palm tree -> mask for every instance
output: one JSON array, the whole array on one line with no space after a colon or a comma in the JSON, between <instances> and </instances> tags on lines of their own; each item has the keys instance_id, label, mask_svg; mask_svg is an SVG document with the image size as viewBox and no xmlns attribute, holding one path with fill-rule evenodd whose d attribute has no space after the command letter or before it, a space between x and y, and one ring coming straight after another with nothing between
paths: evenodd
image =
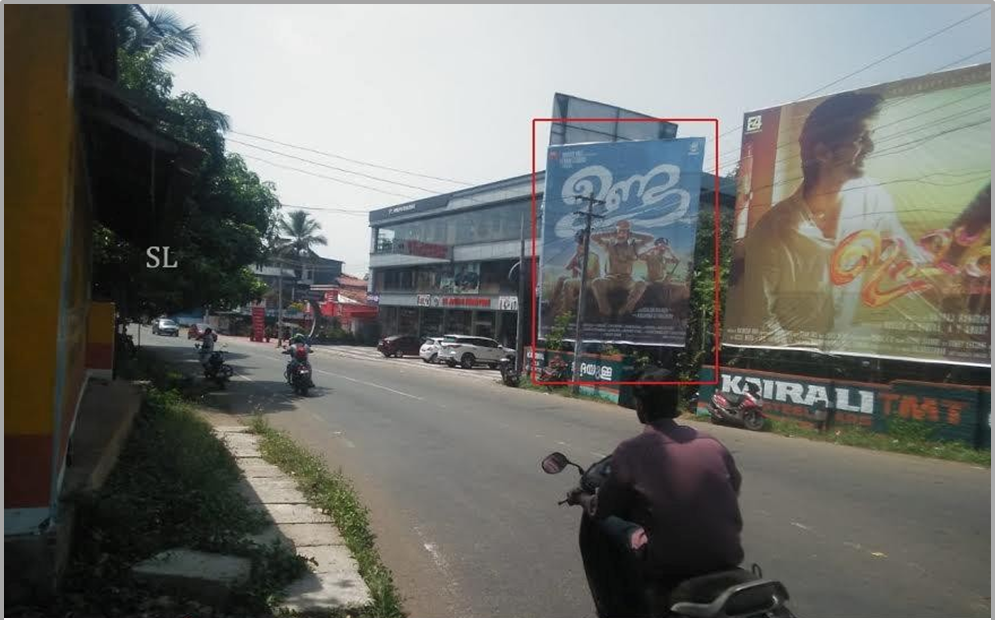
<instances>
[{"instance_id":1,"label":"palm tree","mask_svg":"<svg viewBox=\"0 0 995 620\"><path fill-rule=\"evenodd\" d=\"M305 259L313 257L314 253L312 247L318 245L327 245L327 239L319 233L322 226L303 210L296 210L280 218L277 229L279 233L287 237L275 245L283 248L300 260L301 271L303 275Z\"/></svg>"},{"instance_id":2,"label":"palm tree","mask_svg":"<svg viewBox=\"0 0 995 620\"><path fill-rule=\"evenodd\" d=\"M199 55L201 48L200 34L197 25L184 25L179 15L170 9L157 6L149 15L137 4L113 5L114 18L120 57L129 59L140 66L147 67L148 74L159 77L152 82L163 88L162 82L167 84L164 89L167 96L172 85L171 76L164 68L169 61ZM208 119L222 132L230 130L230 118L223 113L207 108ZM132 89L138 87L132 83Z\"/></svg>"},{"instance_id":3,"label":"palm tree","mask_svg":"<svg viewBox=\"0 0 995 620\"><path fill-rule=\"evenodd\" d=\"M196 25L184 25L178 14L168 8L156 7L147 17L143 10L136 4L115 5L116 19L116 26L119 48L129 54L142 54L147 56L155 66L160 68L169 60L185 58L199 55L201 47L200 34Z\"/></svg>"}]
</instances>

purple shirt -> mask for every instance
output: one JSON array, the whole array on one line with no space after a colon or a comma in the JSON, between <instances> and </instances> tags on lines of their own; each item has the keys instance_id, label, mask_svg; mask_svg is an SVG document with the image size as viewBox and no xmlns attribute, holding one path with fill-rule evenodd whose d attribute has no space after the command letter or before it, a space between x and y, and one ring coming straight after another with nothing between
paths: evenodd
<instances>
[{"instance_id":1,"label":"purple shirt","mask_svg":"<svg viewBox=\"0 0 995 620\"><path fill-rule=\"evenodd\" d=\"M659 576L688 576L739 566L744 556L740 540L742 521L738 500L741 477L730 453L717 439L668 418L646 426L643 433L621 443L613 453L611 474L598 491L597 518L613 515L639 524L645 529L649 539L647 559L650 571Z\"/></svg>"}]
</instances>

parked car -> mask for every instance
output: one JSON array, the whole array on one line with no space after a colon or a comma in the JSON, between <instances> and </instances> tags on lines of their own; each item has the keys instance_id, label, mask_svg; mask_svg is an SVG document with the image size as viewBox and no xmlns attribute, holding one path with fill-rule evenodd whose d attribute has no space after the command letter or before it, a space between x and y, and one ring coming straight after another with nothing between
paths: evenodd
<instances>
[{"instance_id":1,"label":"parked car","mask_svg":"<svg viewBox=\"0 0 995 620\"><path fill-rule=\"evenodd\" d=\"M437 363L442 343L447 340L452 340L456 338L456 335L446 335L441 337L428 337L424 339L419 351L419 355L424 362L429 363Z\"/></svg>"},{"instance_id":2,"label":"parked car","mask_svg":"<svg viewBox=\"0 0 995 620\"><path fill-rule=\"evenodd\" d=\"M445 362L449 367L454 367L458 364L468 369L477 365L486 364L492 369L498 369L500 360L514 350L502 346L497 342L489 338L466 336L457 336L452 339L446 339L441 345L441 351L438 358L441 362Z\"/></svg>"},{"instance_id":3,"label":"parked car","mask_svg":"<svg viewBox=\"0 0 995 620\"><path fill-rule=\"evenodd\" d=\"M385 357L402 357L405 355L418 355L421 343L419 337L396 335L383 338L377 348Z\"/></svg>"},{"instance_id":4,"label":"parked car","mask_svg":"<svg viewBox=\"0 0 995 620\"><path fill-rule=\"evenodd\" d=\"M179 325L172 320L167 318L160 318L154 320L152 324L152 333L155 335L161 335L178 337L179 329Z\"/></svg>"},{"instance_id":5,"label":"parked car","mask_svg":"<svg viewBox=\"0 0 995 620\"><path fill-rule=\"evenodd\" d=\"M206 323L195 323L190 326L188 333L188 339L201 339L205 330L211 326Z\"/></svg>"}]
</instances>

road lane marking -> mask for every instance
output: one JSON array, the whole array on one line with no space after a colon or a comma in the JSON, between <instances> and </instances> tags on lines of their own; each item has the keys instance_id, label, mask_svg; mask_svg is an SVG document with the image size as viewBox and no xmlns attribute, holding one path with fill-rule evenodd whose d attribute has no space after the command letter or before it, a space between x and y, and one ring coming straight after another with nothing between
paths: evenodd
<instances>
[{"instance_id":1,"label":"road lane marking","mask_svg":"<svg viewBox=\"0 0 995 620\"><path fill-rule=\"evenodd\" d=\"M796 522L791 522L792 525L806 531L812 531L812 528L803 524Z\"/></svg>"},{"instance_id":2,"label":"road lane marking","mask_svg":"<svg viewBox=\"0 0 995 620\"><path fill-rule=\"evenodd\" d=\"M253 382L255 381L251 378L238 372L233 370L233 374L248 381Z\"/></svg>"},{"instance_id":3,"label":"road lane marking","mask_svg":"<svg viewBox=\"0 0 995 620\"><path fill-rule=\"evenodd\" d=\"M596 452L591 452L591 454L597 458L601 459L606 458L606 455Z\"/></svg>"},{"instance_id":4,"label":"road lane marking","mask_svg":"<svg viewBox=\"0 0 995 620\"><path fill-rule=\"evenodd\" d=\"M415 525L414 530L422 542L422 546L429 554L433 562L444 578L446 582L445 587L449 591L451 596L455 597L458 582L453 576L448 563L438 549L436 544L428 540L419 527Z\"/></svg>"},{"instance_id":5,"label":"road lane marking","mask_svg":"<svg viewBox=\"0 0 995 620\"><path fill-rule=\"evenodd\" d=\"M325 374L372 387L417 400L424 401L424 398L396 390L388 387L373 383L360 380L343 375L322 370L316 369L317 372Z\"/></svg>"},{"instance_id":6,"label":"road lane marking","mask_svg":"<svg viewBox=\"0 0 995 620\"><path fill-rule=\"evenodd\" d=\"M315 369L316 372L336 377L357 383L380 389L403 396L421 401L425 399L424 398L403 392L381 385L352 378L347 376L334 373L320 369ZM281 359L268 356L262 356L275 361L284 361Z\"/></svg>"}]
</instances>

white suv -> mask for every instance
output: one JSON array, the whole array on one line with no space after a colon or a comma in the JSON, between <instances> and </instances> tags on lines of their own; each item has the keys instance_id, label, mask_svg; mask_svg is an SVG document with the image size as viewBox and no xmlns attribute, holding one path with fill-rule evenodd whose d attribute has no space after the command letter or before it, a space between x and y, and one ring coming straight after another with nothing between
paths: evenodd
<instances>
[{"instance_id":1,"label":"white suv","mask_svg":"<svg viewBox=\"0 0 995 620\"><path fill-rule=\"evenodd\" d=\"M441 344L446 341L451 341L457 338L457 335L447 335L440 337L426 337L420 348L419 355L424 362L429 363L437 363L439 360L439 355L442 349Z\"/></svg>"},{"instance_id":2,"label":"white suv","mask_svg":"<svg viewBox=\"0 0 995 620\"><path fill-rule=\"evenodd\" d=\"M458 364L468 369L481 364L486 364L492 369L496 369L500 360L514 350L502 346L497 342L488 338L468 336L459 336L451 337L447 336L441 346L441 350L438 355L439 361L443 361L450 367L454 367Z\"/></svg>"}]
</instances>

